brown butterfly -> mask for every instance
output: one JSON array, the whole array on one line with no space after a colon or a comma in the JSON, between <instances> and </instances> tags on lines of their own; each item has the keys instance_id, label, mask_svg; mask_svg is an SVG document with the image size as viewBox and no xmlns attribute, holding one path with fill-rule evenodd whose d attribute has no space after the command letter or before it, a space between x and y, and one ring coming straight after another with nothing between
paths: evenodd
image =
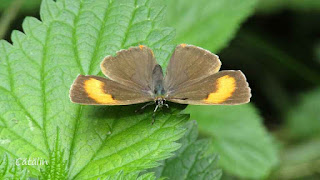
<instances>
[{"instance_id":1,"label":"brown butterfly","mask_svg":"<svg viewBox=\"0 0 320 180\"><path fill-rule=\"evenodd\" d=\"M227 70L219 72L221 63L217 55L198 47L191 45L181 44L176 47L168 65L165 77L161 67L156 61L153 51L149 48L142 45L117 52L116 56L108 56L101 62L101 70L109 79L97 76L89 75L87 76L79 75L74 82L70 91L71 102L88 105L127 105L152 101L141 108L142 109L151 104L156 104L155 113L158 107L167 106L166 101L169 101L182 104L203 105L233 105L247 103L250 101L251 93L245 75L240 71Z\"/></svg>"}]
</instances>

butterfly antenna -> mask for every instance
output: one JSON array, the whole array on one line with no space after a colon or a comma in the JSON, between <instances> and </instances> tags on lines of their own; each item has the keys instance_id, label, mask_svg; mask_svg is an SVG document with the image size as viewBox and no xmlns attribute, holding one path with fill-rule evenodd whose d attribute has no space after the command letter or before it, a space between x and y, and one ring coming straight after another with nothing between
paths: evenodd
<instances>
[{"instance_id":1,"label":"butterfly antenna","mask_svg":"<svg viewBox=\"0 0 320 180\"><path fill-rule=\"evenodd\" d=\"M189 98L170 98L172 99L183 100L187 100Z\"/></svg>"}]
</instances>

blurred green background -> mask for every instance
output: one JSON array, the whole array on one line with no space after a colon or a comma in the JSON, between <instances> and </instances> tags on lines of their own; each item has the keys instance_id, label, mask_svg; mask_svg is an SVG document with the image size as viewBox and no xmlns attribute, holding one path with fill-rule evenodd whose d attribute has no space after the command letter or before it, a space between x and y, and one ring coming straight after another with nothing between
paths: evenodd
<instances>
[{"instance_id":1,"label":"blurred green background","mask_svg":"<svg viewBox=\"0 0 320 180\"><path fill-rule=\"evenodd\" d=\"M165 26L170 26L176 28L176 43L187 43L200 46L218 54L222 62L222 70L242 70L246 76L252 90L252 102L248 105L229 107L203 107L191 106L187 108L192 118L199 122L200 136L205 137L211 137L213 141L213 148L220 156L220 164L224 170L223 179L320 179L320 0L314 0L247 0L239 2L234 0L201 0L197 1L185 0L167 0L167 20ZM39 14L40 0L0 0L0 38L10 41L11 30L22 30L21 25L25 16L32 16L40 18Z\"/></svg>"}]
</instances>

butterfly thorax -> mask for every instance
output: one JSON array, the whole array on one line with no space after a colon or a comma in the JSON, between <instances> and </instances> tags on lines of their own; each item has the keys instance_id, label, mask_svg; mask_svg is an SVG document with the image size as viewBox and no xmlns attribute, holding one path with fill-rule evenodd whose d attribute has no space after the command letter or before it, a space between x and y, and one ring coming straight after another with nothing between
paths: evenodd
<instances>
[{"instance_id":1,"label":"butterfly thorax","mask_svg":"<svg viewBox=\"0 0 320 180\"><path fill-rule=\"evenodd\" d=\"M165 94L166 94L166 90L164 88L163 81L163 73L162 69L160 65L156 65L153 70L152 79L152 88L154 101L156 105L160 108L165 105L166 105Z\"/></svg>"}]
</instances>

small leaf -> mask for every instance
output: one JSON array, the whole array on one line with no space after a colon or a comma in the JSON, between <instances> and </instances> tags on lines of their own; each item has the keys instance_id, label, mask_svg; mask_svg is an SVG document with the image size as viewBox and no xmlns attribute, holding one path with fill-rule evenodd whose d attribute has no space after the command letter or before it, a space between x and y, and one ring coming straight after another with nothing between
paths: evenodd
<instances>
[{"instance_id":1,"label":"small leaf","mask_svg":"<svg viewBox=\"0 0 320 180\"><path fill-rule=\"evenodd\" d=\"M191 114L191 118L196 120L199 124L199 129L202 134L213 138L213 150L220 155L220 159L219 163L226 172L245 178L262 178L268 175L277 162L277 155L275 146L272 143L270 137L267 133L262 124L262 120L255 108L250 104L245 105L231 106L189 106L185 111Z\"/></svg>"},{"instance_id":2,"label":"small leaf","mask_svg":"<svg viewBox=\"0 0 320 180\"><path fill-rule=\"evenodd\" d=\"M319 104L320 100L320 89L316 89L308 93L306 93L299 99L301 99L300 104L299 104L288 112L286 119L286 123L288 128L289 128L291 136L298 139L309 138L313 136L319 136L320 134L320 108Z\"/></svg>"},{"instance_id":3,"label":"small leaf","mask_svg":"<svg viewBox=\"0 0 320 180\"><path fill-rule=\"evenodd\" d=\"M257 0L244 0L240 1L236 0L196 0L198 1L190 0L166 0L168 7L167 25L175 28L177 32L176 42L181 43L185 43L197 45L216 53L217 52L227 45L227 44L232 38L242 22L252 13L257 2Z\"/></svg>"},{"instance_id":4,"label":"small leaf","mask_svg":"<svg viewBox=\"0 0 320 180\"><path fill-rule=\"evenodd\" d=\"M208 156L208 149L210 145L210 141L205 139L197 140L198 133L196 121L192 121L187 124L187 132L183 138L178 141L183 145L180 149L175 152L175 156L163 161L161 166L153 169L152 171L156 172L156 176L166 178L178 180L189 179L196 179L194 180L203 179L208 179L212 180L216 179L220 179L222 174L221 170L216 168L216 165L218 157L217 155L209 154Z\"/></svg>"},{"instance_id":5,"label":"small leaf","mask_svg":"<svg viewBox=\"0 0 320 180\"><path fill-rule=\"evenodd\" d=\"M319 153L320 145L320 136L306 139L298 143L292 144L292 143L284 148L281 153L281 163L277 168L272 179L310 179L313 175L317 178L317 172L319 172L320 162L320 151Z\"/></svg>"}]
</instances>

